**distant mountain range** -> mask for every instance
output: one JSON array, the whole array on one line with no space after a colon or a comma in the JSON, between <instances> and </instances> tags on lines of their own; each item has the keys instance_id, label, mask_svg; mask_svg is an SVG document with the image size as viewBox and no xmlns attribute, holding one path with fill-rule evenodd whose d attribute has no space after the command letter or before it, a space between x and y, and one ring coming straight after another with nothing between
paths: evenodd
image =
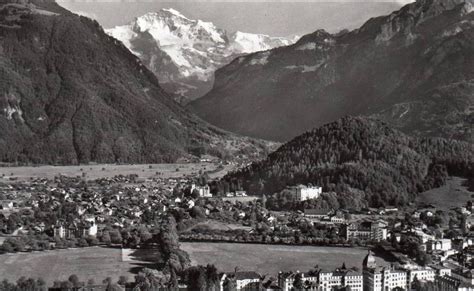
<instances>
[{"instance_id":1,"label":"distant mountain range","mask_svg":"<svg viewBox=\"0 0 474 291\"><path fill-rule=\"evenodd\" d=\"M270 196L283 190L289 185L310 184L322 186L325 192L331 192L319 199L317 207L337 209L361 208L369 206L379 207L392 205L401 206L413 201L417 193L443 185L448 175L454 175L474 178L474 144L466 142L436 138L426 138L412 137L392 128L385 123L372 118L356 117L346 117L307 132L295 138L282 146L263 160L225 176L222 181L213 186L223 194L225 189L232 191L244 189L256 194L265 194ZM289 209L293 201L274 201L283 209Z\"/></svg>"},{"instance_id":2,"label":"distant mountain range","mask_svg":"<svg viewBox=\"0 0 474 291\"><path fill-rule=\"evenodd\" d=\"M298 38L271 37L267 35L238 32L230 34L224 30L218 28L211 22L190 19L173 9L163 9L157 12L151 12L136 18L129 24L106 30L107 33L123 42L157 77L162 87L168 92L174 94L177 100L191 100L202 96L212 88L215 70L227 64L238 56L245 54L271 49L277 47L293 44Z\"/></svg>"},{"instance_id":3,"label":"distant mountain range","mask_svg":"<svg viewBox=\"0 0 474 291\"><path fill-rule=\"evenodd\" d=\"M118 40L106 34L98 23L88 18L73 14L50 0L1 0L0 8L0 161L5 162L68 164L95 162L143 163L160 162L175 162L178 158L207 153L222 157L257 156L266 152L265 143L231 134L208 124L186 110L172 99L160 86L154 74Z\"/></svg>"},{"instance_id":4,"label":"distant mountain range","mask_svg":"<svg viewBox=\"0 0 474 291\"><path fill-rule=\"evenodd\" d=\"M370 19L359 29L333 34L320 30L302 37L296 44L240 57L217 71L213 89L203 97L191 103L190 107L206 120L215 125L234 132L255 137L281 141L287 140L307 130L347 115L360 115L373 116L386 121L405 132L425 136L439 136L474 142L474 0L418 0L389 15Z\"/></svg>"}]
</instances>

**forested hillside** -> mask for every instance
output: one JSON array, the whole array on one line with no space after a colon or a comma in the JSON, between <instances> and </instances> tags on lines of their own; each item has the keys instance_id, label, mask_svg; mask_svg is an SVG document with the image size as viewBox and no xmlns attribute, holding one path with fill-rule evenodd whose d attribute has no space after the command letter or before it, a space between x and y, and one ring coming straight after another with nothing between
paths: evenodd
<instances>
[{"instance_id":1,"label":"forested hillside","mask_svg":"<svg viewBox=\"0 0 474 291\"><path fill-rule=\"evenodd\" d=\"M337 121L305 133L282 146L265 160L254 164L237 172L231 173L224 177L222 181L215 185L215 191L221 193L238 189L244 189L257 194L271 194L283 190L287 185L306 184L321 185L326 192L336 192L339 205L350 207L397 205L403 205L413 200L418 192L442 185L448 175L469 176L474 172L474 146L469 143L438 138L421 138L411 137L391 128L384 123L375 119L359 117L346 117Z\"/></svg>"}]
</instances>

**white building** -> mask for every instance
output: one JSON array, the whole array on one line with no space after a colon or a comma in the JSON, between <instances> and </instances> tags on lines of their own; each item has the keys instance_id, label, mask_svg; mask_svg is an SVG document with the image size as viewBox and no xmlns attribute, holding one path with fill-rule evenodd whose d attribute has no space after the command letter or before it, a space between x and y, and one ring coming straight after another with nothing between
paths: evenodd
<instances>
[{"instance_id":1,"label":"white building","mask_svg":"<svg viewBox=\"0 0 474 291\"><path fill-rule=\"evenodd\" d=\"M428 267L419 267L419 266L415 268L407 268L406 270L408 275L407 277L408 281L406 282L410 285L407 286L409 286L415 281L415 277L418 281L425 282L434 282L436 275L436 270L433 269Z\"/></svg>"},{"instance_id":2,"label":"white building","mask_svg":"<svg viewBox=\"0 0 474 291\"><path fill-rule=\"evenodd\" d=\"M318 290L318 274L301 273L298 271L296 272L280 272L278 276L278 284L282 291L290 291L294 289L293 282L294 284L295 278L298 274L301 274L301 280L305 283L306 287L305 291L306 290Z\"/></svg>"},{"instance_id":3,"label":"white building","mask_svg":"<svg viewBox=\"0 0 474 291\"><path fill-rule=\"evenodd\" d=\"M450 239L438 239L436 240L431 240L427 242L427 250L430 251L447 251L452 249L452 244Z\"/></svg>"},{"instance_id":4,"label":"white building","mask_svg":"<svg viewBox=\"0 0 474 291\"><path fill-rule=\"evenodd\" d=\"M294 198L299 201L303 201L311 199L317 199L322 193L322 187L317 186L313 186L297 185L298 186L289 187L288 190L290 190L293 194Z\"/></svg>"},{"instance_id":5,"label":"white building","mask_svg":"<svg viewBox=\"0 0 474 291\"><path fill-rule=\"evenodd\" d=\"M194 184L192 184L191 189L191 194L193 191L197 191L199 193L199 197L212 197L212 194L210 192L210 187L208 185L202 186L197 186Z\"/></svg>"},{"instance_id":6,"label":"white building","mask_svg":"<svg viewBox=\"0 0 474 291\"><path fill-rule=\"evenodd\" d=\"M321 291L331 291L337 288L346 287L350 287L350 291L363 291L363 275L349 270L337 270L333 272L319 272L319 286Z\"/></svg>"},{"instance_id":7,"label":"white building","mask_svg":"<svg viewBox=\"0 0 474 291\"><path fill-rule=\"evenodd\" d=\"M376 263L375 258L370 251L369 253L365 258L363 262L363 291L380 291L391 290L398 287L407 290L407 273L401 270L395 270L391 268L386 268L378 267Z\"/></svg>"},{"instance_id":8,"label":"white building","mask_svg":"<svg viewBox=\"0 0 474 291\"><path fill-rule=\"evenodd\" d=\"M254 272L236 272L234 273L224 273L221 275L220 282L220 290L223 291L224 289L225 282L228 278L232 277L233 280L235 280L236 286L236 290L258 290L261 279L261 277L258 273Z\"/></svg>"},{"instance_id":9,"label":"white building","mask_svg":"<svg viewBox=\"0 0 474 291\"><path fill-rule=\"evenodd\" d=\"M306 273L292 272L284 273L280 272L278 278L280 288L284 291L294 290L294 283L296 275L300 275L304 286L304 290L331 291L337 288L348 287L353 291L363 291L363 278L362 274L347 270L338 269L332 272L317 271L317 273Z\"/></svg>"},{"instance_id":10,"label":"white building","mask_svg":"<svg viewBox=\"0 0 474 291\"><path fill-rule=\"evenodd\" d=\"M422 243L426 243L431 240L433 240L436 238L432 235L427 234L421 230L415 230L414 232L422 241Z\"/></svg>"},{"instance_id":11,"label":"white building","mask_svg":"<svg viewBox=\"0 0 474 291\"><path fill-rule=\"evenodd\" d=\"M93 237L97 236L98 230L98 226L97 226L95 217L87 215L87 216L84 217L84 222L82 226L83 236L93 236Z\"/></svg>"},{"instance_id":12,"label":"white building","mask_svg":"<svg viewBox=\"0 0 474 291\"><path fill-rule=\"evenodd\" d=\"M13 201L9 200L0 200L0 209L10 209L14 208L14 204Z\"/></svg>"},{"instance_id":13,"label":"white building","mask_svg":"<svg viewBox=\"0 0 474 291\"><path fill-rule=\"evenodd\" d=\"M348 224L344 228L345 235L347 240L354 239L382 241L387 239L387 233L388 233L387 229L388 223L382 220L375 221L361 221Z\"/></svg>"}]
</instances>

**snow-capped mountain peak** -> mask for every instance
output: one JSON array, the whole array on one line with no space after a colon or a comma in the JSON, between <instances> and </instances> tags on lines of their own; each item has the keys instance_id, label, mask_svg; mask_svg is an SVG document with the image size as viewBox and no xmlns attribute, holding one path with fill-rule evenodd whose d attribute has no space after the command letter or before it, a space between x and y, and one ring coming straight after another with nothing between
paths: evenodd
<instances>
[{"instance_id":1,"label":"snow-capped mountain peak","mask_svg":"<svg viewBox=\"0 0 474 291\"><path fill-rule=\"evenodd\" d=\"M108 34L122 41L127 48L141 59L157 76L164 89L172 93L192 98L200 97L210 89L213 81L214 71L228 63L240 55L269 49L294 43L296 40L257 34L237 32L230 35L224 30L217 27L211 22L189 19L175 9L169 8L154 12L150 12L134 19L131 23L106 30Z\"/></svg>"},{"instance_id":2,"label":"snow-capped mountain peak","mask_svg":"<svg viewBox=\"0 0 474 291\"><path fill-rule=\"evenodd\" d=\"M178 11L172 8L165 8L160 11L165 12L166 12L175 16L185 19L189 20L189 19Z\"/></svg>"},{"instance_id":3,"label":"snow-capped mountain peak","mask_svg":"<svg viewBox=\"0 0 474 291\"><path fill-rule=\"evenodd\" d=\"M211 23L198 20L193 20L189 19L180 13L173 9L163 9L157 12L151 12L136 18L132 24L132 29L138 32L147 32L151 34L155 40L157 40L161 46L174 45L188 45L193 46L196 41L201 42L225 42L224 37L224 32L220 30Z\"/></svg>"},{"instance_id":4,"label":"snow-capped mountain peak","mask_svg":"<svg viewBox=\"0 0 474 291\"><path fill-rule=\"evenodd\" d=\"M273 37L263 34L255 34L238 31L231 36L231 41L234 49L243 53L250 53L258 51L262 51L271 49L275 47L291 45L295 42L291 39L282 37Z\"/></svg>"}]
</instances>

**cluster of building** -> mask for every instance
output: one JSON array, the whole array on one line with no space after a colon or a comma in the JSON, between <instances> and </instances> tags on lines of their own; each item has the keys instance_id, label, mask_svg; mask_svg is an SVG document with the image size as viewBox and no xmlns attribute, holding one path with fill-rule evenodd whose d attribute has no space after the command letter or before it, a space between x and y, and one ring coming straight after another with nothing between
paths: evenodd
<instances>
[{"instance_id":1,"label":"cluster of building","mask_svg":"<svg viewBox=\"0 0 474 291\"><path fill-rule=\"evenodd\" d=\"M0 215L7 218L13 213L19 213L24 210L54 214L56 221L52 222L46 219L29 220L26 224L18 224L12 232L17 230L23 233L46 233L60 239L97 237L105 227L122 228L127 225L144 224L143 215L148 212L157 215L165 212L172 207L193 207L195 198L183 196L183 189L188 188L199 193L199 197L212 197L209 186L196 186L191 178L157 178L152 181L139 181L133 176L116 176L111 178L103 178L86 182L77 177L58 177L53 180L43 179L34 179L30 181L19 181L12 184L0 184ZM180 189L177 195L173 194L175 189ZM67 213L60 209L67 206ZM0 228L0 232L6 230Z\"/></svg>"},{"instance_id":2,"label":"cluster of building","mask_svg":"<svg viewBox=\"0 0 474 291\"><path fill-rule=\"evenodd\" d=\"M372 221L366 220L349 223L343 226L343 231L346 240L358 239L361 240L382 241L387 239L388 228L388 224L385 220L377 219L379 220Z\"/></svg>"},{"instance_id":3,"label":"cluster of building","mask_svg":"<svg viewBox=\"0 0 474 291\"><path fill-rule=\"evenodd\" d=\"M352 270L341 269L337 269L334 271L327 272L329 271L316 270L308 272L304 272L300 273L299 271L293 272L280 272L278 276L278 285L280 289L285 291L296 290L295 282L299 280L304 290L331 291L337 289L335 288L348 287L354 291L363 291L363 275Z\"/></svg>"},{"instance_id":4,"label":"cluster of building","mask_svg":"<svg viewBox=\"0 0 474 291\"><path fill-rule=\"evenodd\" d=\"M67 239L72 238L93 237L97 237L99 229L94 216L85 216L78 222L67 223L63 222L58 222L53 228L53 236L56 238Z\"/></svg>"},{"instance_id":5,"label":"cluster of building","mask_svg":"<svg viewBox=\"0 0 474 291\"><path fill-rule=\"evenodd\" d=\"M364 259L362 265L362 272L357 272L357 268L347 269L344 266L333 271L326 271L319 269L312 270L308 272L291 271L289 272L279 272L277 280L272 280L267 277L263 277L255 272L239 272L224 274L221 277L221 290L225 290L224 287L225 281L228 276L235 278L237 290L278 290L287 291L296 290L329 291L337 290L366 291L411 290L416 290L418 284L430 284L437 287L437 290L450 291L474 291L474 285L456 276L449 267L438 265L428 266L424 267L412 264L393 266L378 266L374 255L370 252Z\"/></svg>"}]
</instances>

